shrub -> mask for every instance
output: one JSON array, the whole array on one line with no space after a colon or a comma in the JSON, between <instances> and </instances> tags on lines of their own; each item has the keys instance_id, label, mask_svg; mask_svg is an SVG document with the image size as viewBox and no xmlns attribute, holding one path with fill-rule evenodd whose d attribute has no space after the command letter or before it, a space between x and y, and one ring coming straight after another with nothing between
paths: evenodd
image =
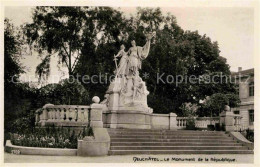
<instances>
[{"instance_id":1,"label":"shrub","mask_svg":"<svg viewBox=\"0 0 260 167\"><path fill-rule=\"evenodd\" d=\"M195 119L192 117L188 117L186 127L187 130L196 130L195 123Z\"/></svg>"},{"instance_id":2,"label":"shrub","mask_svg":"<svg viewBox=\"0 0 260 167\"><path fill-rule=\"evenodd\" d=\"M45 128L36 128L35 127L33 131L26 131L26 133L10 133L11 143L15 145L21 146L34 147L57 148L72 148L76 149L77 147L77 141L87 136L93 135L92 129L90 128L86 128L84 127L82 133L80 130L79 134L75 134L75 131L70 129L70 128L66 129L62 127L60 128L55 128L54 126L50 127L49 126Z\"/></svg>"},{"instance_id":3,"label":"shrub","mask_svg":"<svg viewBox=\"0 0 260 167\"><path fill-rule=\"evenodd\" d=\"M245 136L247 140L248 140L252 142L254 142L254 131L249 129L247 129L246 132L246 136Z\"/></svg>"}]
</instances>

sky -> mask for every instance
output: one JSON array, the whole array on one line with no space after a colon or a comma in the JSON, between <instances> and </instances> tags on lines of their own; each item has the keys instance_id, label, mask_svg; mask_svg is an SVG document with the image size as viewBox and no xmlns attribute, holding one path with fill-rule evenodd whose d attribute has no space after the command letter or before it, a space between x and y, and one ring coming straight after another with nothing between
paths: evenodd
<instances>
[{"instance_id":1,"label":"sky","mask_svg":"<svg viewBox=\"0 0 260 167\"><path fill-rule=\"evenodd\" d=\"M237 71L239 66L243 68L243 70L253 68L254 46L254 8L230 7L223 7L215 8L217 7L191 8L163 7L162 10L163 14L170 13L177 17L177 23L182 29L194 31L198 30L199 34L203 35L206 34L213 41L217 41L219 45L220 55L226 58L227 62L230 66L231 71ZM5 15L16 27L27 22L31 22L32 12L33 7L5 7ZM22 64L27 67L26 73L22 75L22 80L27 80L24 76L35 76L35 72L36 66L40 63L41 59L35 55L26 55L24 59L21 60ZM57 58L52 58L51 63L51 75L57 74L61 77L62 72L58 70L57 63ZM127 16L136 12L136 8L132 7L121 7L120 10ZM60 79L59 77L48 82L56 82ZM61 67L62 70L66 72L66 68Z\"/></svg>"}]
</instances>

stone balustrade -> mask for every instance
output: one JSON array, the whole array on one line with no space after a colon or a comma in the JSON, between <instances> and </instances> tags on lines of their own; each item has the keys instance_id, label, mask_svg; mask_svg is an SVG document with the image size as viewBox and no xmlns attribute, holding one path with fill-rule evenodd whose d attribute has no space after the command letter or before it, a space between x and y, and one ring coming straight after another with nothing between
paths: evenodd
<instances>
[{"instance_id":1,"label":"stone balustrade","mask_svg":"<svg viewBox=\"0 0 260 167\"><path fill-rule=\"evenodd\" d=\"M195 120L195 127L201 129L199 128L203 129L207 128L208 125L216 125L214 124L219 123L219 117L198 117L194 118ZM177 120L177 129L185 129L187 124L187 121L188 117L178 117L176 118Z\"/></svg>"},{"instance_id":2,"label":"stone balustrade","mask_svg":"<svg viewBox=\"0 0 260 167\"><path fill-rule=\"evenodd\" d=\"M242 116L238 114L234 114L233 112L228 111L224 111L220 113L220 124L223 130L224 129L226 131L238 131L242 130L241 131L245 129L246 128L242 126L241 122Z\"/></svg>"},{"instance_id":3,"label":"stone balustrade","mask_svg":"<svg viewBox=\"0 0 260 167\"><path fill-rule=\"evenodd\" d=\"M177 122L177 129L185 129L187 124L187 119L189 118L185 117L178 117L176 118Z\"/></svg>"},{"instance_id":4,"label":"stone balustrade","mask_svg":"<svg viewBox=\"0 0 260 167\"><path fill-rule=\"evenodd\" d=\"M55 125L56 126L80 126L103 127L107 127L103 125L106 124L106 113L103 113L103 105L96 102L89 106L71 105L57 105L47 104L42 108L37 110L35 119L36 125L41 126ZM242 126L241 123L242 116L238 114L235 114L231 112L224 112L220 114L220 117L194 117L195 121L195 127L201 129L206 129L210 125L214 125L218 122L227 131L236 131L245 130L245 127ZM174 112L169 114L148 114L147 120L148 118L152 129L186 129L188 117L178 117Z\"/></svg>"},{"instance_id":5,"label":"stone balustrade","mask_svg":"<svg viewBox=\"0 0 260 167\"><path fill-rule=\"evenodd\" d=\"M197 117L195 123L195 127L200 128L207 128L208 125L216 125L214 124L219 123L219 117Z\"/></svg>"},{"instance_id":6,"label":"stone balustrade","mask_svg":"<svg viewBox=\"0 0 260 167\"><path fill-rule=\"evenodd\" d=\"M89 118L90 106L69 105L53 105L47 104L49 105L46 105L42 108L37 110L36 113L36 125L44 126L48 125L63 126L79 126L88 125L89 121Z\"/></svg>"},{"instance_id":7,"label":"stone balustrade","mask_svg":"<svg viewBox=\"0 0 260 167\"><path fill-rule=\"evenodd\" d=\"M242 116L238 114L234 114L234 127L235 127L234 131L242 131L246 129L246 127L241 124Z\"/></svg>"}]
</instances>

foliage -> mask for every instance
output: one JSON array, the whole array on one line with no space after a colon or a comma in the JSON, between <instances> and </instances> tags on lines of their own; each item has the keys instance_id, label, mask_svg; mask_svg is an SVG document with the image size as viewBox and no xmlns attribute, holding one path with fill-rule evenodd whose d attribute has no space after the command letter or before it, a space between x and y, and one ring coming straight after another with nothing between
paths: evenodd
<instances>
[{"instance_id":1,"label":"foliage","mask_svg":"<svg viewBox=\"0 0 260 167\"><path fill-rule=\"evenodd\" d=\"M38 76L39 81L37 82L41 83L40 82L43 77L46 81L47 80L49 75L50 75L50 55L49 55L45 57L42 61L36 68L36 72L35 72Z\"/></svg>"},{"instance_id":2,"label":"foliage","mask_svg":"<svg viewBox=\"0 0 260 167\"><path fill-rule=\"evenodd\" d=\"M35 126L35 116L34 111L30 113L28 115L28 113L25 115L21 114L18 116L21 116L11 123L11 127L12 127L9 131L9 132L13 132L26 133L31 132Z\"/></svg>"},{"instance_id":3,"label":"foliage","mask_svg":"<svg viewBox=\"0 0 260 167\"><path fill-rule=\"evenodd\" d=\"M27 38L27 42L37 50L40 55L44 54L44 53L50 56L56 53L60 59L60 63L65 64L68 69L70 75L74 75L74 70L77 65L78 61L82 55L81 51L83 47L87 47L90 49L94 49L95 45L97 45L105 41L109 41L114 40L110 38L110 36L117 37L120 32L120 27L117 23L119 22L120 16L119 12L107 7L36 7L33 13L33 23L24 25L24 32ZM49 67L45 65L43 66L37 66L42 69L36 72L42 77L41 71L48 71Z\"/></svg>"},{"instance_id":4,"label":"foliage","mask_svg":"<svg viewBox=\"0 0 260 167\"><path fill-rule=\"evenodd\" d=\"M20 61L22 57L23 47L24 41L22 40L20 30L13 26L13 25L8 19L4 19L4 124L5 130L4 128L5 135L7 132L12 130L11 122L17 118L19 114L29 111L31 106L31 98L33 99L34 97L31 92L29 85L25 83L19 83L19 76L24 72L22 67Z\"/></svg>"},{"instance_id":5,"label":"foliage","mask_svg":"<svg viewBox=\"0 0 260 167\"><path fill-rule=\"evenodd\" d=\"M196 130L195 124L196 120L195 118L197 109L197 106L193 104L189 103L184 103L180 108L182 112L182 116L187 117L186 122L186 129L189 130Z\"/></svg>"},{"instance_id":6,"label":"foliage","mask_svg":"<svg viewBox=\"0 0 260 167\"><path fill-rule=\"evenodd\" d=\"M219 116L219 115L224 109L225 105L229 105L231 107L237 107L240 102L238 95L234 94L226 94L220 93L216 93L214 94L204 101L204 102L201 106L198 112L198 115L201 116Z\"/></svg>"},{"instance_id":7,"label":"foliage","mask_svg":"<svg viewBox=\"0 0 260 167\"><path fill-rule=\"evenodd\" d=\"M247 129L246 132L246 136L245 136L247 140L248 140L252 142L254 142L254 131L249 129Z\"/></svg>"},{"instance_id":8,"label":"foliage","mask_svg":"<svg viewBox=\"0 0 260 167\"><path fill-rule=\"evenodd\" d=\"M195 118L191 117L188 117L187 121L186 119L186 130L196 130L197 128L195 126L195 120L196 122Z\"/></svg>"},{"instance_id":9,"label":"foliage","mask_svg":"<svg viewBox=\"0 0 260 167\"><path fill-rule=\"evenodd\" d=\"M81 83L77 81L70 81L70 79L63 79L65 80L61 80L58 84L49 84L43 87L38 90L39 94L37 100L41 101L42 106L43 105L47 103L49 103L57 105L61 104L74 105L78 105L87 104L87 99L88 101L89 97L88 93Z\"/></svg>"},{"instance_id":10,"label":"foliage","mask_svg":"<svg viewBox=\"0 0 260 167\"><path fill-rule=\"evenodd\" d=\"M187 103L183 103L181 107L180 108L182 112L181 116L188 117L195 117L196 115L196 114L198 107L196 104Z\"/></svg>"},{"instance_id":11,"label":"foliage","mask_svg":"<svg viewBox=\"0 0 260 167\"><path fill-rule=\"evenodd\" d=\"M40 128L34 128L34 130L30 132L28 131L24 133L20 132L10 134L11 138L11 143L14 145L31 147L35 147L56 148L72 148L76 149L77 147L77 143L78 139L82 139L86 136L92 136L93 134L94 133L91 134L92 129L90 128L85 129L85 126L77 135L73 129L71 132L70 128L66 129L62 127L55 128L53 125L52 127Z\"/></svg>"},{"instance_id":12,"label":"foliage","mask_svg":"<svg viewBox=\"0 0 260 167\"><path fill-rule=\"evenodd\" d=\"M145 72L149 72L149 77L144 79L150 93L148 100L148 105L154 109L154 112L161 113L169 113L175 111L178 115L181 113L180 106L185 102L190 102L198 105L200 100L219 92L226 94L232 93L236 91L233 83L229 82L229 77L226 82L220 83L225 77L230 75L229 66L224 58L219 56L218 42L212 42L210 38L205 35L201 35L196 31L185 31L178 25L175 17L170 14L164 16L159 8L137 8L137 14L128 18L124 17L122 13L112 8L106 7L37 7L33 14L33 24L27 24L24 28L29 43L36 46L39 53L52 56L55 53L60 56L60 61L68 67L69 74L84 76L85 75L91 76L99 74L102 74L101 79L103 81L112 76L115 68L113 60L113 55L117 53L120 46L122 43L129 49L131 40L135 39L138 46L143 46L146 42L145 34L152 31L156 32L156 36L152 41L150 52L148 58L142 62L142 69L140 72L140 77ZM109 81L105 82L96 82L82 83L91 97L95 95L102 97L109 85ZM188 77L192 76L196 77L195 82L184 81L179 83L175 80L172 82L167 82L168 75L174 77L179 76ZM208 76L212 77L215 76L215 82L206 80ZM162 81L157 78L162 75Z\"/></svg>"},{"instance_id":13,"label":"foliage","mask_svg":"<svg viewBox=\"0 0 260 167\"><path fill-rule=\"evenodd\" d=\"M18 80L19 76L23 71L23 70L19 62L21 58L19 55L20 51L21 53L21 48L22 42L19 37L19 35L15 29L12 23L7 19L5 19L4 22L4 57L5 55L4 64L4 76L5 86L8 86L7 83L12 83L12 81L15 82Z\"/></svg>"}]
</instances>

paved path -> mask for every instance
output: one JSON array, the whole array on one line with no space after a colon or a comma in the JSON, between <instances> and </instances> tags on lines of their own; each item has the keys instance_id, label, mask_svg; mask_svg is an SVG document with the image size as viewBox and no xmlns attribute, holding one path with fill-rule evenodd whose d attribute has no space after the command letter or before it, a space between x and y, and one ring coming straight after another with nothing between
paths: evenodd
<instances>
[{"instance_id":1,"label":"paved path","mask_svg":"<svg viewBox=\"0 0 260 167\"><path fill-rule=\"evenodd\" d=\"M224 163L228 163L232 164L237 163L253 163L254 159L254 154L231 154L227 155L223 154L217 154L207 155L203 154L199 155L129 155L115 156L93 157L89 157L67 156L48 156L26 155L15 155L7 153L4 153L4 162L7 163L125 163L123 162L130 163L134 163L145 162L149 163L154 162L158 162L162 163L163 162L178 163L205 162L205 159L208 159L208 162L213 163ZM216 160L221 160L223 161L216 162ZM203 161L199 161L200 157ZM133 161L136 160L136 162Z\"/></svg>"}]
</instances>

